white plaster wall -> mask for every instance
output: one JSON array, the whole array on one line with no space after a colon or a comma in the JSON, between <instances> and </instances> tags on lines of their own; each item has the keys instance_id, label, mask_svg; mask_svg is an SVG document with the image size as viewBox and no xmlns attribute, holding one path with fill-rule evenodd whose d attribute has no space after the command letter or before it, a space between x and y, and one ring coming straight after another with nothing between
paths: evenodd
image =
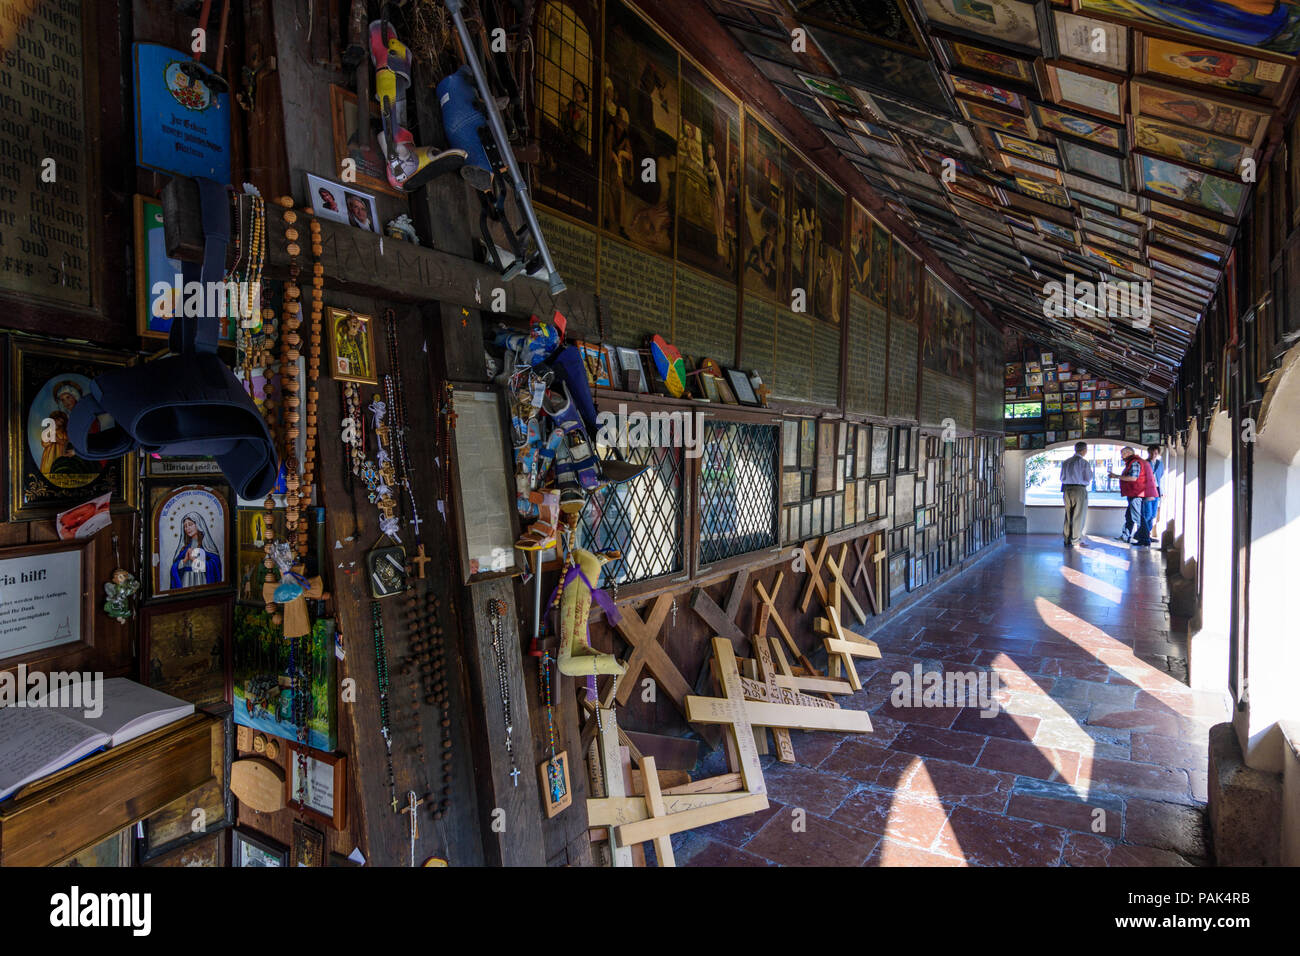
<instances>
[{"instance_id":1,"label":"white plaster wall","mask_svg":"<svg viewBox=\"0 0 1300 956\"><path fill-rule=\"evenodd\" d=\"M1248 688L1246 708L1236 713L1234 720L1247 766L1276 773L1283 771L1285 745L1279 723L1290 720L1300 725L1300 633L1296 612L1297 555L1300 544L1300 347L1293 349L1270 385L1256 433L1252 485L1250 582L1248 591L1249 615L1246 665Z\"/></svg>"},{"instance_id":2,"label":"white plaster wall","mask_svg":"<svg viewBox=\"0 0 1300 956\"><path fill-rule=\"evenodd\" d=\"M1193 621L1189 643L1189 679L1195 689L1219 692L1227 692L1229 667L1228 644L1230 612L1232 545L1232 496L1231 455L1232 425L1228 413L1222 411L1213 418L1207 445L1204 517L1204 557L1202 572L1200 627Z\"/></svg>"},{"instance_id":3,"label":"white plaster wall","mask_svg":"<svg viewBox=\"0 0 1300 956\"><path fill-rule=\"evenodd\" d=\"M1182 528L1181 575L1188 580L1196 581L1199 564L1201 523L1200 518L1200 494L1199 465L1202 452L1199 429L1194 427L1189 430L1189 436L1184 455L1183 488L1181 507Z\"/></svg>"}]
</instances>

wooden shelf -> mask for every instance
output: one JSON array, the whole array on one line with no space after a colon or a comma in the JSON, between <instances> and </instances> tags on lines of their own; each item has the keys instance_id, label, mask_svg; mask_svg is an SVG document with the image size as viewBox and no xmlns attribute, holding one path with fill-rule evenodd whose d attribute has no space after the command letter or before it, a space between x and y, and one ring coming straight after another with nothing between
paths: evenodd
<instances>
[{"instance_id":1,"label":"wooden shelf","mask_svg":"<svg viewBox=\"0 0 1300 956\"><path fill-rule=\"evenodd\" d=\"M212 735L223 733L221 720L199 712L178 722L93 756L27 786L0 808L0 866L46 866L65 860L168 805L212 778Z\"/></svg>"}]
</instances>

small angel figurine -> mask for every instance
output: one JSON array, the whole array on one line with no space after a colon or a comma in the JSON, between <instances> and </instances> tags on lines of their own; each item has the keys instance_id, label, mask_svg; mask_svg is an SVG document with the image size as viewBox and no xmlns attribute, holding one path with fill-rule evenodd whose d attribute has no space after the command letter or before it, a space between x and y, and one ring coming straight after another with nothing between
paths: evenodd
<instances>
[{"instance_id":1,"label":"small angel figurine","mask_svg":"<svg viewBox=\"0 0 1300 956\"><path fill-rule=\"evenodd\" d=\"M110 581L104 584L106 599L102 610L119 623L125 623L134 613L129 600L139 591L140 582L129 571L119 568L112 573Z\"/></svg>"}]
</instances>

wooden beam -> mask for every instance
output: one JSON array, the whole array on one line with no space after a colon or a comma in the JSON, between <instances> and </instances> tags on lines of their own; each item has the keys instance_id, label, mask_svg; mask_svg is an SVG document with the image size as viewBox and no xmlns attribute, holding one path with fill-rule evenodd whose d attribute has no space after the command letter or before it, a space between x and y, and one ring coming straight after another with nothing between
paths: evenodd
<instances>
[{"instance_id":1,"label":"wooden beam","mask_svg":"<svg viewBox=\"0 0 1300 956\"><path fill-rule=\"evenodd\" d=\"M844 577L844 568L846 564L848 545L842 545L838 561L832 556L828 555L826 559L826 566L834 581L839 588L840 596L849 603L860 623L866 624L867 616L854 596L848 583Z\"/></svg>"},{"instance_id":2,"label":"wooden beam","mask_svg":"<svg viewBox=\"0 0 1300 956\"><path fill-rule=\"evenodd\" d=\"M805 543L800 548L805 561L809 578L799 605L801 611L806 613L813 595L814 590L823 601L827 598L825 586L821 579L821 570L823 562L827 556L829 544L829 539L824 535L817 546L818 550L815 558Z\"/></svg>"}]
</instances>

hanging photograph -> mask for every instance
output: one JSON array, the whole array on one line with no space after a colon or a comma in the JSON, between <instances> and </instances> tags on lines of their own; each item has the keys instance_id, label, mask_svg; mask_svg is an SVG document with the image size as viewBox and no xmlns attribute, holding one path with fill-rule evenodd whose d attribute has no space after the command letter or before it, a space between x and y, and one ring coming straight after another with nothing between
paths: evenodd
<instances>
[{"instance_id":1,"label":"hanging photograph","mask_svg":"<svg viewBox=\"0 0 1300 956\"><path fill-rule=\"evenodd\" d=\"M338 381L377 385L379 381L371 316L336 308L328 308L327 312L331 377Z\"/></svg>"},{"instance_id":2,"label":"hanging photograph","mask_svg":"<svg viewBox=\"0 0 1300 956\"><path fill-rule=\"evenodd\" d=\"M10 495L9 519L17 522L49 517L109 492L114 513L135 506L136 454L102 461L81 459L70 446L67 429L70 413L81 399L90 394L92 381L99 375L134 363L130 357L85 346L73 348L14 339L11 349L9 416L8 420L9 464L7 481Z\"/></svg>"},{"instance_id":3,"label":"hanging photograph","mask_svg":"<svg viewBox=\"0 0 1300 956\"><path fill-rule=\"evenodd\" d=\"M239 826L232 830L232 866L244 868L272 868L288 866L289 848L252 831Z\"/></svg>"},{"instance_id":4,"label":"hanging photograph","mask_svg":"<svg viewBox=\"0 0 1300 956\"><path fill-rule=\"evenodd\" d=\"M674 213L671 191L680 131L679 58L675 49L650 25L620 0L612 0L606 5L604 50L605 70L603 101L601 226L607 232L640 248L671 257L674 251Z\"/></svg>"},{"instance_id":5,"label":"hanging photograph","mask_svg":"<svg viewBox=\"0 0 1300 956\"><path fill-rule=\"evenodd\" d=\"M199 706L230 701L231 681L231 649L230 644L231 598L223 595L179 603L147 605L140 612L140 681L146 685Z\"/></svg>"},{"instance_id":6,"label":"hanging photograph","mask_svg":"<svg viewBox=\"0 0 1300 956\"><path fill-rule=\"evenodd\" d=\"M307 193L310 198L310 204L319 219L347 225L374 233L381 231L374 197L351 186L347 186L307 173Z\"/></svg>"},{"instance_id":7,"label":"hanging photograph","mask_svg":"<svg viewBox=\"0 0 1300 956\"><path fill-rule=\"evenodd\" d=\"M534 52L534 107L542 161L534 165L533 193L537 201L593 226L596 221L597 189L597 147L599 132L596 115L600 82L598 51L601 18L597 0L549 0L538 5L536 15L537 42Z\"/></svg>"},{"instance_id":8,"label":"hanging photograph","mask_svg":"<svg viewBox=\"0 0 1300 956\"><path fill-rule=\"evenodd\" d=\"M738 242L736 217L740 167L740 107L690 62L683 59L681 67L681 134L678 144L675 191L677 198L677 257L682 261L734 282Z\"/></svg>"},{"instance_id":9,"label":"hanging photograph","mask_svg":"<svg viewBox=\"0 0 1300 956\"><path fill-rule=\"evenodd\" d=\"M178 487L150 486L150 517L147 555L153 568L151 596L155 597L230 587L229 549L231 541L231 521L228 488L195 484Z\"/></svg>"}]
</instances>

